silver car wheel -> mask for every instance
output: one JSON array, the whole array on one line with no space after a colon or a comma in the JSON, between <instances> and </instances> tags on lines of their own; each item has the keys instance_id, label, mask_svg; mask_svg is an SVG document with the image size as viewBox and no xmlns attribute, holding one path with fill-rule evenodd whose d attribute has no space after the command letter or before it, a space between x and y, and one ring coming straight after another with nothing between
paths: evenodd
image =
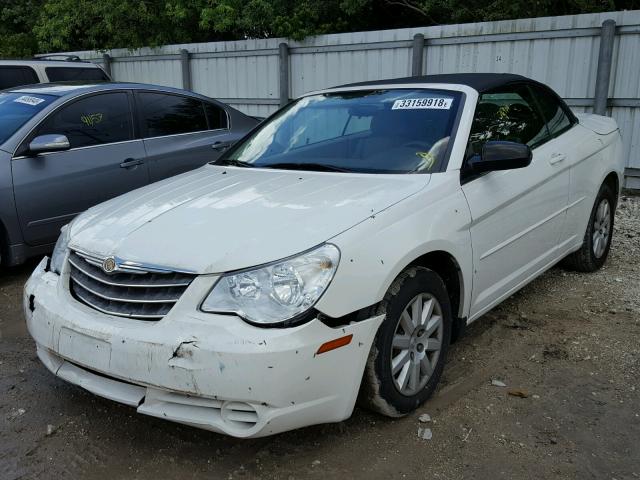
<instances>
[{"instance_id":1,"label":"silver car wheel","mask_svg":"<svg viewBox=\"0 0 640 480\"><path fill-rule=\"evenodd\" d=\"M441 306L432 294L422 293L413 298L405 308L397 324L393 339L391 358L391 370L395 386L402 395L413 396L422 390L429 380L437 364L442 347L443 331L443 316Z\"/></svg>"},{"instance_id":2,"label":"silver car wheel","mask_svg":"<svg viewBox=\"0 0 640 480\"><path fill-rule=\"evenodd\" d=\"M605 252L609 241L611 224L610 217L610 207L608 199L602 199L597 208L594 218L592 240L592 244L593 252L596 258L601 258Z\"/></svg>"}]
</instances>

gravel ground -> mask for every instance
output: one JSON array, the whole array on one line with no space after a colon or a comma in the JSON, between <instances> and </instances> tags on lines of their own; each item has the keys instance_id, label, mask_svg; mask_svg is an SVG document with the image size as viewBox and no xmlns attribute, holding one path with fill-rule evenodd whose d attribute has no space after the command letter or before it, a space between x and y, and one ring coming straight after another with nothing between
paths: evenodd
<instances>
[{"instance_id":1,"label":"gravel ground","mask_svg":"<svg viewBox=\"0 0 640 480\"><path fill-rule=\"evenodd\" d=\"M640 269L640 197L624 197L618 209L613 248L605 268L594 274L578 274L554 268L473 324L452 349L441 387L433 398L413 415L392 421L357 408L352 418L339 424L312 427L264 439L242 441L136 414L134 410L99 398L53 377L37 360L20 311L20 291L34 263L0 274L0 479L35 478L142 478L345 478L526 479L640 479ZM419 439L418 430L430 427L432 439ZM430 422L419 422L423 414L430 414ZM505 387L491 385L492 380L505 383Z\"/></svg>"}]
</instances>

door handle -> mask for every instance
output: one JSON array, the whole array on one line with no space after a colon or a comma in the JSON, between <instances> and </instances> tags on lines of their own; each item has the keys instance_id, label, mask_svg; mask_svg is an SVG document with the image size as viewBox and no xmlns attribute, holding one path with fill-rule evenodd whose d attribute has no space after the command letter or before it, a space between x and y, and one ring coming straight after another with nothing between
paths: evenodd
<instances>
[{"instance_id":1,"label":"door handle","mask_svg":"<svg viewBox=\"0 0 640 480\"><path fill-rule=\"evenodd\" d=\"M566 159L566 155L561 153L554 153L556 154L552 154L548 162L552 165L559 163L565 160Z\"/></svg>"},{"instance_id":2,"label":"door handle","mask_svg":"<svg viewBox=\"0 0 640 480\"><path fill-rule=\"evenodd\" d=\"M213 149L217 151L222 151L228 148L232 145L232 142L225 142L217 141L212 145L212 149Z\"/></svg>"},{"instance_id":3,"label":"door handle","mask_svg":"<svg viewBox=\"0 0 640 480\"><path fill-rule=\"evenodd\" d=\"M123 168L127 169L132 168L139 165L143 165L144 164L144 160L140 159L129 158L120 163L120 167Z\"/></svg>"}]
</instances>

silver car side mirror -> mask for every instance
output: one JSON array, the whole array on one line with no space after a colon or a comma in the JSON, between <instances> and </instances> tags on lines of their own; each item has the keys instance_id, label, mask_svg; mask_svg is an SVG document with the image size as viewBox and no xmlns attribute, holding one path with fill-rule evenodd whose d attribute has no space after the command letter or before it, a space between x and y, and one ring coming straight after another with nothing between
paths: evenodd
<instances>
[{"instance_id":1,"label":"silver car side mirror","mask_svg":"<svg viewBox=\"0 0 640 480\"><path fill-rule=\"evenodd\" d=\"M65 135L51 134L46 135L42 135L35 138L29 143L29 153L34 154L62 151L70 149L70 143L68 139Z\"/></svg>"}]
</instances>

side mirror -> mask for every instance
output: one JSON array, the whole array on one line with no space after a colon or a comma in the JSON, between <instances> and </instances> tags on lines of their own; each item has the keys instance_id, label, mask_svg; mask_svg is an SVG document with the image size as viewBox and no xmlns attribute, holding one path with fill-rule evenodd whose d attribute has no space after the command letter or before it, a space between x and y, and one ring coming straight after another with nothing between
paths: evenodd
<instances>
[{"instance_id":1,"label":"side mirror","mask_svg":"<svg viewBox=\"0 0 640 480\"><path fill-rule=\"evenodd\" d=\"M472 173L479 173L500 170L509 170L527 167L531 163L532 157L532 152L529 146L520 143L507 141L488 141L483 146L481 155L476 155L469 160L468 165Z\"/></svg>"},{"instance_id":2,"label":"side mirror","mask_svg":"<svg viewBox=\"0 0 640 480\"><path fill-rule=\"evenodd\" d=\"M50 134L48 135L42 135L35 138L29 143L29 154L35 154L63 151L70 149L70 143L68 139L65 135Z\"/></svg>"}]
</instances>

